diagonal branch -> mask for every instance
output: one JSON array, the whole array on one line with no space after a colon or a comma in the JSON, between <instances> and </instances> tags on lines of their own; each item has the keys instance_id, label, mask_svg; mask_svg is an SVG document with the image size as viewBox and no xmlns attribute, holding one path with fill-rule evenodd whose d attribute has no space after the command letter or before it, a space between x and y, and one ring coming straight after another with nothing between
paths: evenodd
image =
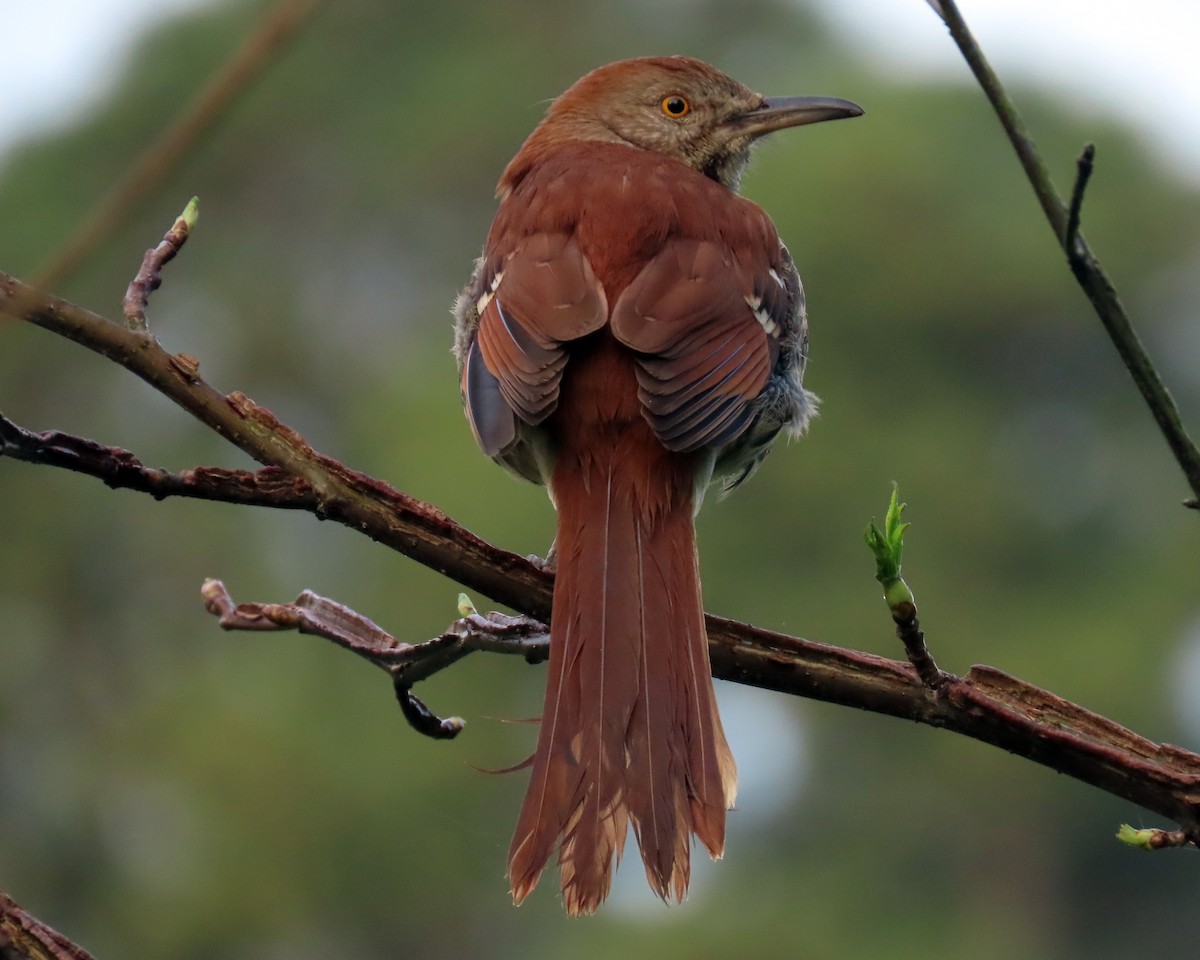
<instances>
[{"instance_id":1,"label":"diagonal branch","mask_svg":"<svg viewBox=\"0 0 1200 960\"><path fill-rule=\"evenodd\" d=\"M4 893L0 893L0 957L24 960L93 960L92 955L25 911Z\"/></svg>"},{"instance_id":2,"label":"diagonal branch","mask_svg":"<svg viewBox=\"0 0 1200 960\"><path fill-rule=\"evenodd\" d=\"M35 289L0 272L0 314L21 310L19 317L72 340L120 364L263 465L280 468L309 487L312 513L356 529L485 595L544 620L550 616L551 578L528 560L498 549L456 524L441 511L317 452L301 436L241 393L221 394L201 378L195 359L169 353L150 334L134 331L75 305Z\"/></svg>"},{"instance_id":3,"label":"diagonal branch","mask_svg":"<svg viewBox=\"0 0 1200 960\"><path fill-rule=\"evenodd\" d=\"M1177 822L1192 843L1200 836L1200 755L1148 740L1107 719L990 667L974 666L965 678L945 673L934 690L926 686L910 665L864 652L839 648L708 615L706 621L714 676L757 687L860 708L947 729L1005 749L1127 799ZM225 396L201 380L194 360L184 366L149 334L134 331L0 274L0 313L22 308L23 318L117 361L260 462L291 475L294 486L271 505L309 510L319 517L338 521L540 622L549 618L552 576L528 560L484 542L437 509L313 450L303 438L238 392ZM130 462L121 453L59 434L32 435L18 429L4 444L62 450L64 459ZM215 608L228 628L244 628L238 617L283 611L269 629L301 625L304 616L281 605L234 606L231 601ZM371 660L371 643L395 652L400 643L374 625L349 648ZM441 662L436 658L404 675L409 687ZM337 627L355 632L355 621L371 623L348 610ZM50 452L39 462L53 462Z\"/></svg>"},{"instance_id":4,"label":"diagonal branch","mask_svg":"<svg viewBox=\"0 0 1200 960\"><path fill-rule=\"evenodd\" d=\"M1200 451L1186 431L1177 406L1144 347L1112 283L1078 229L1084 188L1091 173L1094 150L1086 150L1081 158L1071 206L1066 205L1053 184L1046 165L1005 88L984 55L953 0L940 0L932 5L944 22L1001 122L1074 275L1100 319L1160 429L1194 493L1185 505L1200 509Z\"/></svg>"}]
</instances>

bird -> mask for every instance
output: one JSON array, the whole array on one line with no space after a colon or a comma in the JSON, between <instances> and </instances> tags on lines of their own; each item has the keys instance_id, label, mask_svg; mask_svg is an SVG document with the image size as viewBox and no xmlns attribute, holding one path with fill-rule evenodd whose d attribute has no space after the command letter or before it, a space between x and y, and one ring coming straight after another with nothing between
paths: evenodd
<instances>
[{"instance_id":1,"label":"bird","mask_svg":"<svg viewBox=\"0 0 1200 960\"><path fill-rule=\"evenodd\" d=\"M715 860L723 856L726 813L735 801L737 770L722 727L711 678L693 520L710 485L731 489L750 477L780 434L799 436L815 412L816 398L802 384L808 354L805 300L796 267L767 213L737 193L754 142L779 129L861 115L858 104L834 97L764 97L702 60L672 55L623 60L591 70L556 99L499 178L495 216L468 283L455 302L454 351L466 417L480 449L517 476L546 486L557 513L549 660L543 712L528 785L508 854L508 879L515 904L526 899L557 849L562 901L568 915L594 914L608 892L631 827L652 889L664 901L685 899L693 835Z\"/></svg>"}]
</instances>

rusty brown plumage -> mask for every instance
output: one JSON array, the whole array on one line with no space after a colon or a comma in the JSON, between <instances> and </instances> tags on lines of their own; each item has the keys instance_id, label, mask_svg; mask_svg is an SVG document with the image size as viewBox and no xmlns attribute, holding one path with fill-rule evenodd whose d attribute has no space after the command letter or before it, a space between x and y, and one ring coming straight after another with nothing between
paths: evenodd
<instances>
[{"instance_id":1,"label":"rusty brown plumage","mask_svg":"<svg viewBox=\"0 0 1200 960\"><path fill-rule=\"evenodd\" d=\"M501 202L474 275L456 304L456 353L467 415L480 448L516 473L548 486L558 512L557 565L546 698L530 782L508 856L513 899L524 900L557 848L565 906L570 914L593 913L608 892L612 871L632 826L651 886L660 897L682 900L688 886L692 835L716 858L724 851L725 814L736 792L735 766L721 726L710 678L693 523L705 489L714 479L736 486L752 472L780 431L802 432L816 402L801 384L808 349L800 279L767 214L734 193L754 139L775 129L861 113L849 102L820 98L766 99L697 59L674 57L622 61L591 72L558 99L503 173L497 192Z\"/></svg>"}]
</instances>

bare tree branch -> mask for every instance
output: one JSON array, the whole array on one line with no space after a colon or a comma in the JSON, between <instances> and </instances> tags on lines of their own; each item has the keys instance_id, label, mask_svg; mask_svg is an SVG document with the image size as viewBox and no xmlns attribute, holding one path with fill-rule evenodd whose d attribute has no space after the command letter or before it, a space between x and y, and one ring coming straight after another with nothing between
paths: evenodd
<instances>
[{"instance_id":1,"label":"bare tree branch","mask_svg":"<svg viewBox=\"0 0 1200 960\"><path fill-rule=\"evenodd\" d=\"M527 559L495 548L455 523L441 511L317 452L298 434L241 393L222 394L201 379L197 362L165 351L154 337L125 327L75 305L39 291L0 272L0 314L22 309L22 318L91 349L125 367L262 464L282 469L308 486L312 513L355 529L504 604L542 619L549 619L552 578Z\"/></svg>"},{"instance_id":2,"label":"bare tree branch","mask_svg":"<svg viewBox=\"0 0 1200 960\"><path fill-rule=\"evenodd\" d=\"M30 432L0 414L0 456L32 463L59 467L100 479L108 486L147 493L159 500L171 497L183 497L239 504L316 512L316 499L311 486L281 468L267 467L255 472L203 466L177 473L144 465L134 454L121 448L104 446L87 439L57 431Z\"/></svg>"},{"instance_id":3,"label":"bare tree branch","mask_svg":"<svg viewBox=\"0 0 1200 960\"><path fill-rule=\"evenodd\" d=\"M493 613L484 616L470 609L440 636L418 645L404 644L361 615L334 601L305 590L292 604L234 603L223 583L210 579L201 587L206 609L218 617L222 629L256 631L297 629L300 633L323 637L360 656L386 671L391 677L405 718L418 732L436 739L451 739L466 725L459 717L440 719L410 692L414 683L454 664L476 650L522 655L531 664L547 659L549 647L548 627L532 618Z\"/></svg>"},{"instance_id":4,"label":"bare tree branch","mask_svg":"<svg viewBox=\"0 0 1200 960\"><path fill-rule=\"evenodd\" d=\"M942 727L1000 747L1132 801L1178 823L1188 838L1200 836L1200 755L1146 739L1105 718L990 667L974 666L965 678L943 673L934 689L926 686L911 665L863 652L837 648L709 615L706 619L714 676L745 684L864 709ZM485 543L438 510L313 450L298 434L240 394L222 395L202 380L194 363L184 372L155 339L29 287L0 272L0 313L21 307L26 320L67 337L125 366L256 459L293 476L295 502L284 492L273 505L308 509L321 518L336 520L512 608L543 622L549 619L552 577L534 563ZM311 628L389 670L405 705L402 689L475 649L452 629L420 656L360 616L320 597L296 605L236 605L207 585L208 603L230 629ZM97 455L101 463L113 452L74 438L62 445L77 462ZM398 649L416 660L397 681L392 657ZM22 430L11 443L23 448L37 444ZM225 477L217 486L228 493Z\"/></svg>"},{"instance_id":5,"label":"bare tree branch","mask_svg":"<svg viewBox=\"0 0 1200 960\"><path fill-rule=\"evenodd\" d=\"M1193 491L1193 497L1185 501L1187 507L1200 508L1200 451L1183 426L1180 412L1134 329L1112 283L1078 229L1084 188L1091 173L1092 156L1087 150L1081 159L1071 208L1064 203L1053 184L1049 172L1013 102L984 55L953 0L939 0L934 9L941 16L1002 124L1076 279L1087 296L1142 395Z\"/></svg>"},{"instance_id":6,"label":"bare tree branch","mask_svg":"<svg viewBox=\"0 0 1200 960\"><path fill-rule=\"evenodd\" d=\"M965 678L939 671L937 690L931 690L911 666L864 652L848 650L771 632L709 615L707 619L714 676L754 686L855 707L938 726L995 745L1133 801L1181 824L1189 842L1200 836L1200 756L1170 745L1157 744L1053 694L990 667L976 665ZM293 604L234 604L222 584L211 580L203 586L206 606L228 630L294 629L329 639L390 673L400 692L476 650L515 654L535 663L548 655L548 637L543 623L497 614L471 614L454 622L443 635L421 645L404 644L363 617L307 591Z\"/></svg>"},{"instance_id":7,"label":"bare tree branch","mask_svg":"<svg viewBox=\"0 0 1200 960\"><path fill-rule=\"evenodd\" d=\"M6 894L0 892L0 957L24 960L94 960L89 953L22 909Z\"/></svg>"}]
</instances>

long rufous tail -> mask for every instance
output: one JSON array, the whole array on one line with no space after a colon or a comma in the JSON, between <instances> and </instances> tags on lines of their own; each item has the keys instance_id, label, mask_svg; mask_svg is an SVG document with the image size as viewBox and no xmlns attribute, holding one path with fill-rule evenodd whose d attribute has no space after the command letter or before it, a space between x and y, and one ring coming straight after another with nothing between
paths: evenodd
<instances>
[{"instance_id":1,"label":"long rufous tail","mask_svg":"<svg viewBox=\"0 0 1200 960\"><path fill-rule=\"evenodd\" d=\"M725 811L734 801L736 774L714 699L704 625L693 523L693 470L662 449L647 431L568 439L556 462L551 487L559 515L550 661L542 723L530 781L509 852L509 877L514 900L519 903L532 890L558 841L563 897L569 915L593 913L605 897L630 824L640 847L650 885L662 897L684 898L690 874L690 838L694 833L715 859L723 854Z\"/></svg>"}]
</instances>

